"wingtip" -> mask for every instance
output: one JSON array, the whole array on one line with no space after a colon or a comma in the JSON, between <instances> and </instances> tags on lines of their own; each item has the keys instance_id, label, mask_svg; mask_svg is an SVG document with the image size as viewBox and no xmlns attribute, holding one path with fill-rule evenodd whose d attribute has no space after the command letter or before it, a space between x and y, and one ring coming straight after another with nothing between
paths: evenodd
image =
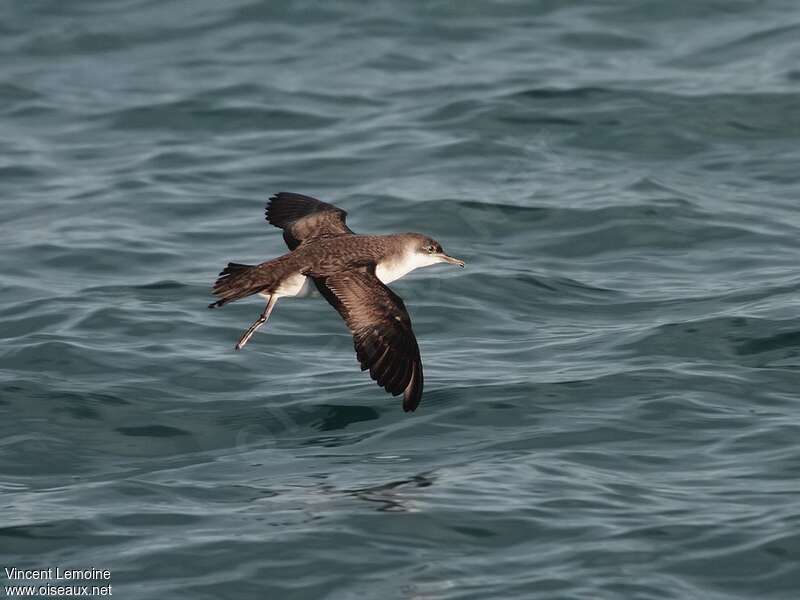
<instances>
[{"instance_id":1,"label":"wingtip","mask_svg":"<svg viewBox=\"0 0 800 600\"><path fill-rule=\"evenodd\" d=\"M404 394L403 403L403 410L407 413L415 411L419 405L421 400L421 395L416 397Z\"/></svg>"},{"instance_id":2,"label":"wingtip","mask_svg":"<svg viewBox=\"0 0 800 600\"><path fill-rule=\"evenodd\" d=\"M283 200L287 200L292 196L301 196L301 195L289 192L282 191L272 194L269 198L265 206L264 213L266 221L281 228L284 226L276 222L280 219L280 215L270 214L273 209L280 213L281 211L279 206L277 207L273 206L274 203Z\"/></svg>"},{"instance_id":3,"label":"wingtip","mask_svg":"<svg viewBox=\"0 0 800 600\"><path fill-rule=\"evenodd\" d=\"M271 203L277 200L279 200L281 196L285 196L287 192L276 192L269 196L265 207L265 211L269 209Z\"/></svg>"},{"instance_id":4,"label":"wingtip","mask_svg":"<svg viewBox=\"0 0 800 600\"><path fill-rule=\"evenodd\" d=\"M414 363L412 375L407 387L403 393L403 409L405 413L414 412L421 402L423 389L423 380L421 364Z\"/></svg>"},{"instance_id":5,"label":"wingtip","mask_svg":"<svg viewBox=\"0 0 800 600\"><path fill-rule=\"evenodd\" d=\"M267 210L268 209L270 204L274 201L278 200L280 196L285 195L285 192L278 192L269 196L266 206Z\"/></svg>"},{"instance_id":6,"label":"wingtip","mask_svg":"<svg viewBox=\"0 0 800 600\"><path fill-rule=\"evenodd\" d=\"M271 223L270 218L270 209L272 204L277 198L279 194L272 194L268 199L265 205L264 212L265 220Z\"/></svg>"}]
</instances>

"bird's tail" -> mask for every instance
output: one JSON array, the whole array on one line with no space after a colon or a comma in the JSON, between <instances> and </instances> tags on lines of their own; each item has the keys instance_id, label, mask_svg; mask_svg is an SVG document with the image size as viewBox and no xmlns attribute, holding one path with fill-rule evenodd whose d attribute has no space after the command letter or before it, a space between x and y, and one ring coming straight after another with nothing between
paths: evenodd
<instances>
[{"instance_id":1,"label":"bird's tail","mask_svg":"<svg viewBox=\"0 0 800 600\"><path fill-rule=\"evenodd\" d=\"M266 288L257 271L259 266L236 263L229 263L220 273L213 287L212 293L219 299L209 305L209 308L221 307L225 304L251 295L259 292Z\"/></svg>"}]
</instances>

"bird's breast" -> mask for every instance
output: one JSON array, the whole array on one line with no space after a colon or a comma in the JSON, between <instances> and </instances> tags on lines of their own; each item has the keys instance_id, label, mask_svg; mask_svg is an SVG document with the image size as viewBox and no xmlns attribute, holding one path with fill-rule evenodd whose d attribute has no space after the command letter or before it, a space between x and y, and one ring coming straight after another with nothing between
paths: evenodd
<instances>
[{"instance_id":1,"label":"bird's breast","mask_svg":"<svg viewBox=\"0 0 800 600\"><path fill-rule=\"evenodd\" d=\"M400 260L389 260L381 262L376 265L375 272L376 276L382 283L387 284L400 278L419 266L412 260L402 259Z\"/></svg>"}]
</instances>

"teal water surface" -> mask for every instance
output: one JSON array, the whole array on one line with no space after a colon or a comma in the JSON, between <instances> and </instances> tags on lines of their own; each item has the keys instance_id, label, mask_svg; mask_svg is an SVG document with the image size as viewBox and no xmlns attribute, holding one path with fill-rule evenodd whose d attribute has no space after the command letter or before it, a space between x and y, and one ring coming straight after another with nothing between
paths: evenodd
<instances>
[{"instance_id":1,"label":"teal water surface","mask_svg":"<svg viewBox=\"0 0 800 600\"><path fill-rule=\"evenodd\" d=\"M800 4L787 1L732 1L332 2L29 0L0 6L0 289L0 568L106 568L118 598L269 599L794 599L800 588ZM284 190L314 195L343 207L356 232L421 231L467 262L465 271L441 266L419 271L392 285L408 305L425 363L425 396L413 416L359 372L346 327L323 299L281 301L267 326L238 354L232 345L264 305L256 298L208 312L209 287L226 261L257 262L285 252L280 232L263 222L268 195Z\"/></svg>"}]
</instances>

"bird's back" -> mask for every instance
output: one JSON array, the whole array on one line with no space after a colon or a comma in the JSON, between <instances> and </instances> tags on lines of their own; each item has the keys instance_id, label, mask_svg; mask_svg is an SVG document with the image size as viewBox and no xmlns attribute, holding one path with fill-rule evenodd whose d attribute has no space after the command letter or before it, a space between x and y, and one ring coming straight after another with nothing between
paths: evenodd
<instances>
[{"instance_id":1,"label":"bird's back","mask_svg":"<svg viewBox=\"0 0 800 600\"><path fill-rule=\"evenodd\" d=\"M389 241L391 236L371 235L357 235L353 234L307 240L290 253L284 256L287 262L286 266L309 275L322 276L358 268L372 264L377 264L387 259L392 251Z\"/></svg>"}]
</instances>

